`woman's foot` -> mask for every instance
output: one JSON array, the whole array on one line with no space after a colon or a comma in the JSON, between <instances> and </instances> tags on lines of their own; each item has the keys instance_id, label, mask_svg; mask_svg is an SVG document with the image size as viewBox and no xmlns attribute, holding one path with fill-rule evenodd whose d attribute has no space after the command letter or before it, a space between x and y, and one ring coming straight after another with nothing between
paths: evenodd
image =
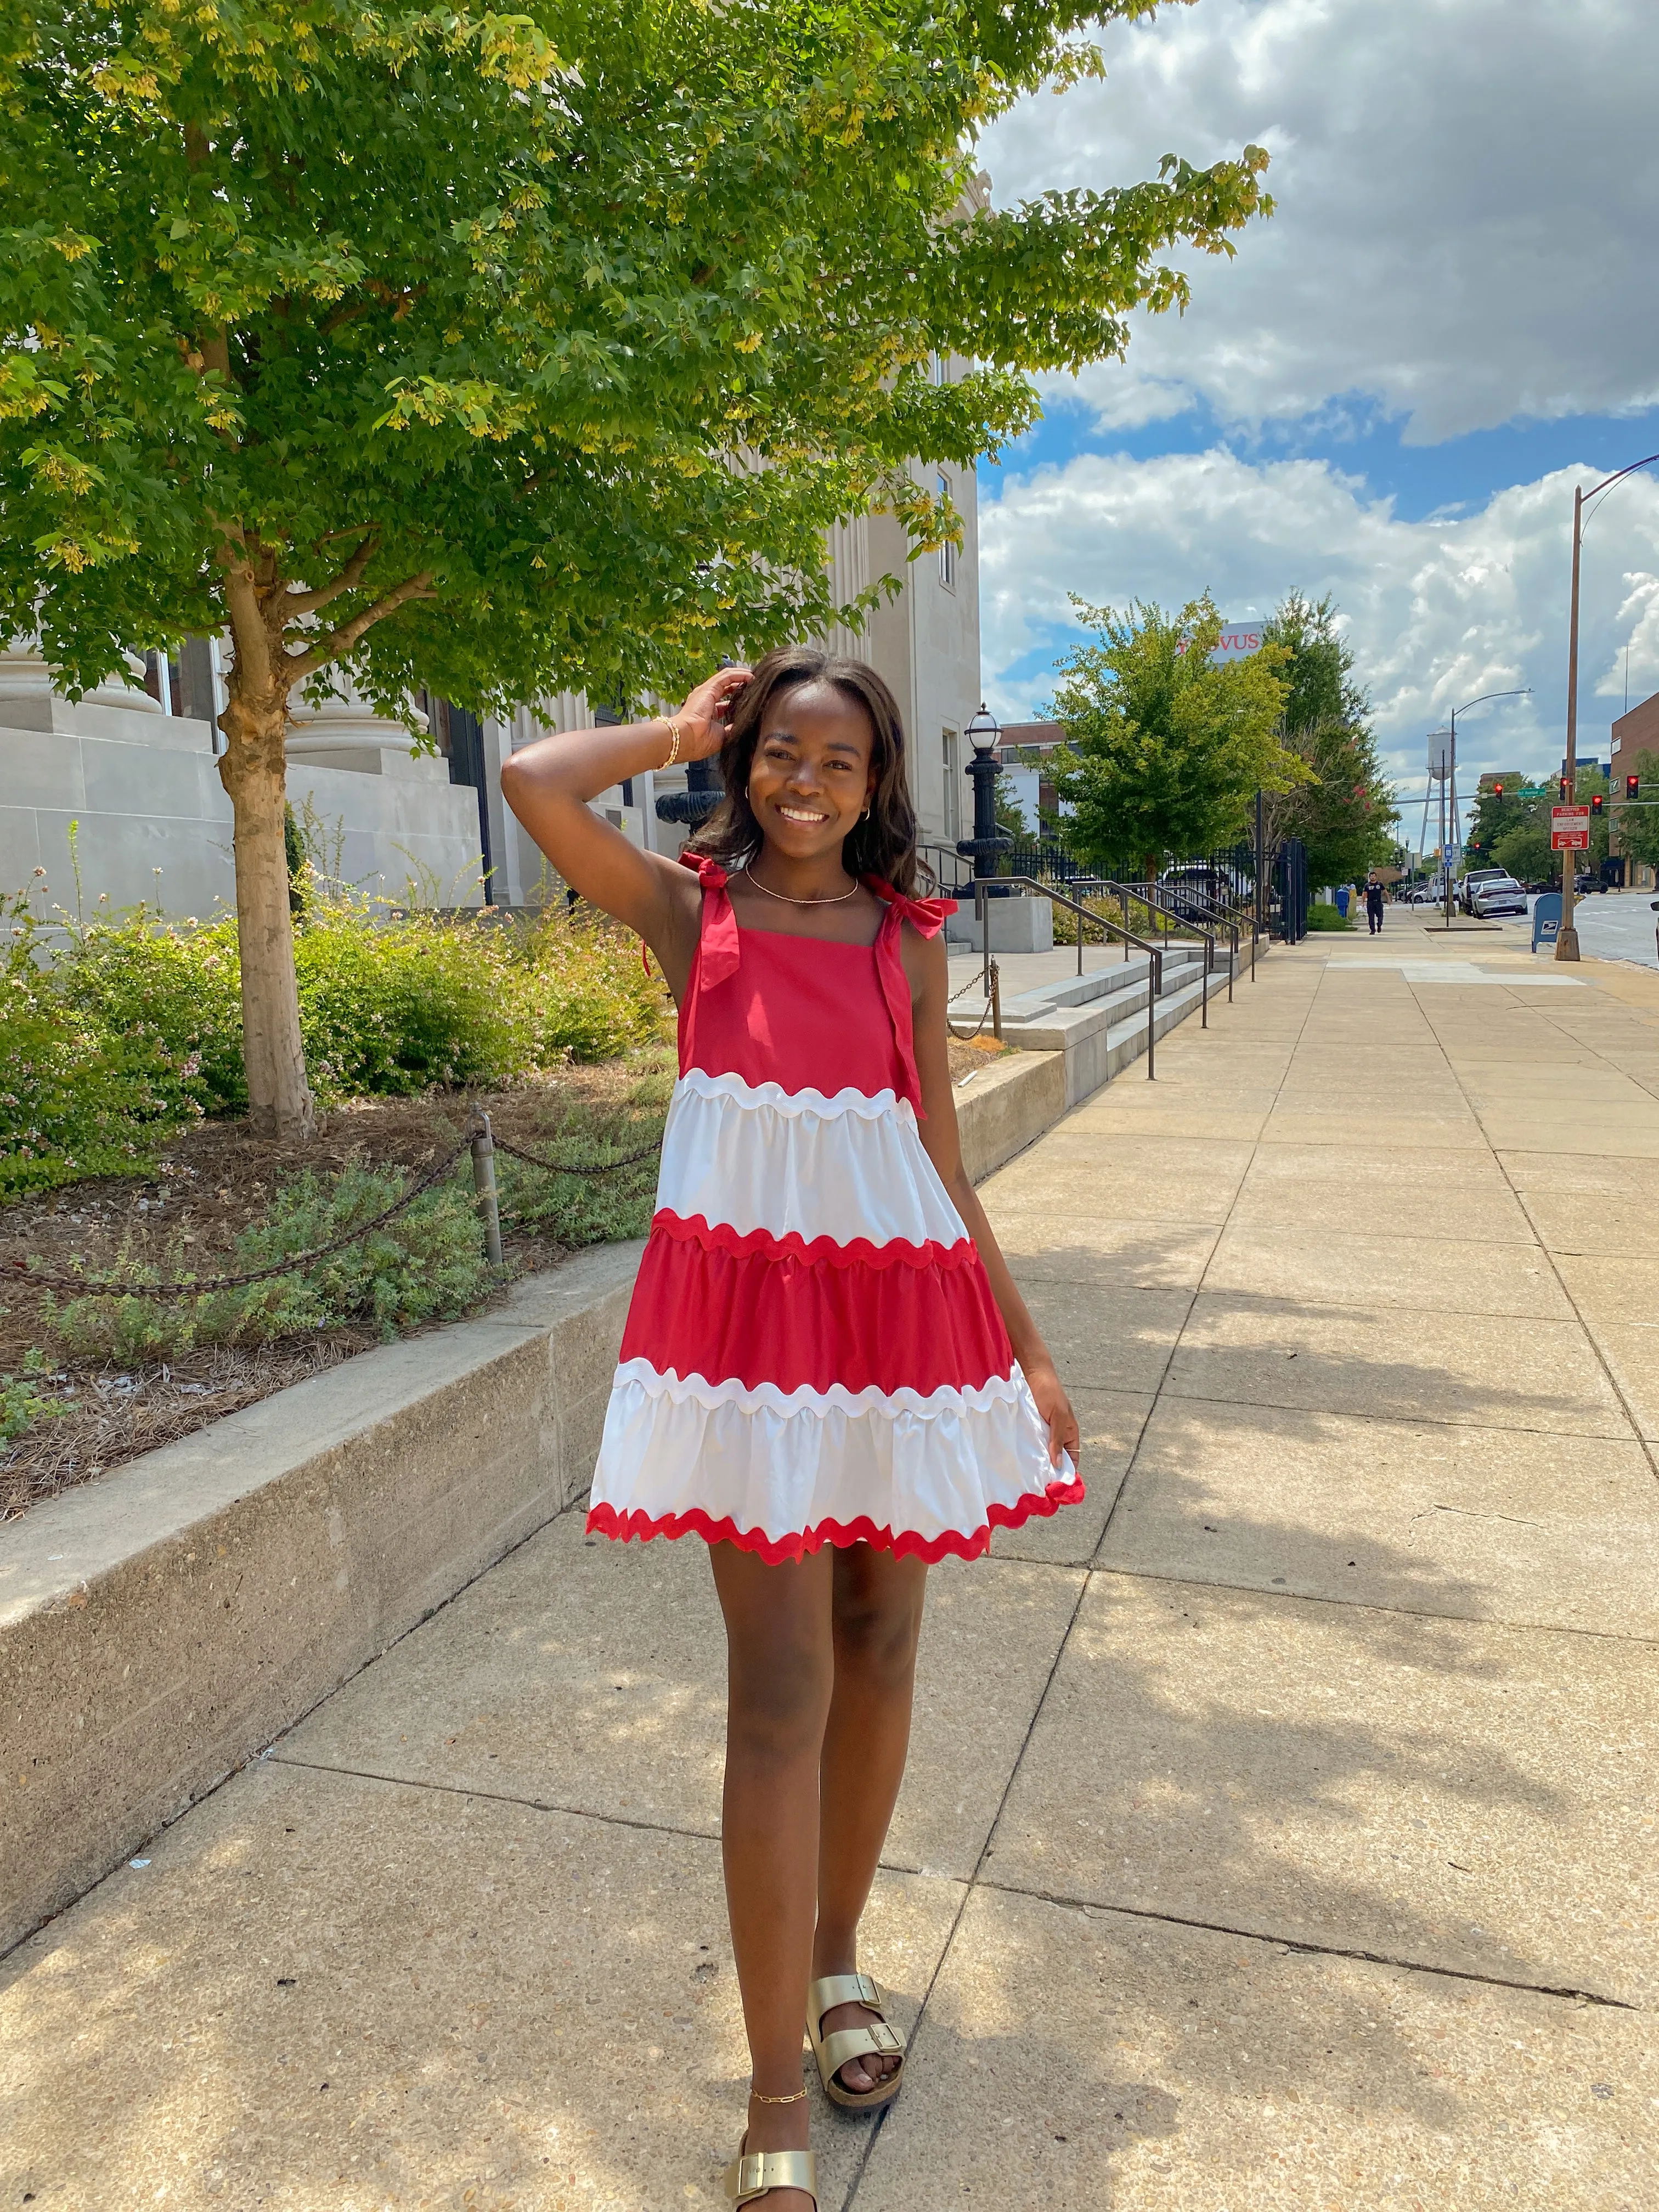
<instances>
[{"instance_id":1,"label":"woman's foot","mask_svg":"<svg viewBox=\"0 0 1659 2212\"><path fill-rule=\"evenodd\" d=\"M748 2107L748 2125L743 2148L748 2153L806 2149L809 2146L809 2106L805 2097L787 2104L763 2103L752 2096ZM773 2189L754 2202L767 2212L814 2212L812 2197L804 2191L793 2188Z\"/></svg>"},{"instance_id":2,"label":"woman's foot","mask_svg":"<svg viewBox=\"0 0 1659 2212\"><path fill-rule=\"evenodd\" d=\"M863 2095L890 2080L902 2063L902 2051L890 2053L864 2052L842 2064L834 2077L842 2087L854 2095ZM818 2040L841 2030L874 2027L883 2020L879 2010L857 2001L834 2005L823 2014ZM814 1960L812 1987L827 1977L858 1972L856 1963L840 1963L841 1954L830 1954L823 1960Z\"/></svg>"}]
</instances>

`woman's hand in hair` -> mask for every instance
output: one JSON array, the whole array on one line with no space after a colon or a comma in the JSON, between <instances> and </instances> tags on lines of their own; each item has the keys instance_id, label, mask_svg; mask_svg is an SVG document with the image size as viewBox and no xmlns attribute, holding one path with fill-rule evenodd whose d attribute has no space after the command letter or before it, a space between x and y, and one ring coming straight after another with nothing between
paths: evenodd
<instances>
[{"instance_id":1,"label":"woman's hand in hair","mask_svg":"<svg viewBox=\"0 0 1659 2212\"><path fill-rule=\"evenodd\" d=\"M733 702L751 680L751 672L746 665L736 665L721 668L691 690L675 718L681 732L679 761L701 760L718 753L725 738Z\"/></svg>"}]
</instances>

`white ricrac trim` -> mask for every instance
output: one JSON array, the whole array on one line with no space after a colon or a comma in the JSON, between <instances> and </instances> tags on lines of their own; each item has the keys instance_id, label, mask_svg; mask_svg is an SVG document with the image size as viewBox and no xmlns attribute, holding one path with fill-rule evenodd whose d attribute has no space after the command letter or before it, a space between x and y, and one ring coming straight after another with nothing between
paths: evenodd
<instances>
[{"instance_id":1,"label":"white ricrac trim","mask_svg":"<svg viewBox=\"0 0 1659 2212\"><path fill-rule=\"evenodd\" d=\"M916 1116L909 1099L902 1099L890 1087L870 1095L848 1086L830 1096L811 1087L791 1093L774 1080L753 1086L735 1073L713 1073L694 1066L678 1077L674 1093L692 1092L707 1098L724 1097L745 1107L768 1107L787 1115L810 1115L826 1119L849 1114L871 1121L894 1115L915 1127Z\"/></svg>"},{"instance_id":2,"label":"white ricrac trim","mask_svg":"<svg viewBox=\"0 0 1659 2212\"><path fill-rule=\"evenodd\" d=\"M735 1377L713 1382L696 1373L681 1377L674 1370L659 1370L648 1359L637 1357L618 1364L612 1389L635 1385L647 1397L668 1399L677 1404L694 1402L709 1410L732 1405L747 1413L760 1410L783 1416L804 1414L823 1417L832 1411L854 1415L891 1416L902 1413L933 1419L945 1413L982 1413L994 1405L1018 1405L1030 1395L1018 1370L1007 1377L994 1376L977 1387L944 1386L928 1394L907 1387L886 1393L872 1385L856 1391L837 1382L823 1391L805 1384L787 1391L772 1382L750 1385Z\"/></svg>"},{"instance_id":3,"label":"white ricrac trim","mask_svg":"<svg viewBox=\"0 0 1659 2212\"><path fill-rule=\"evenodd\" d=\"M645 1386L629 1362L617 1375L590 1500L656 1521L699 1511L775 1542L831 1521L848 1527L864 1516L880 1527L933 1540L948 1532L969 1538L985 1528L992 1507L1010 1509L1076 1474L1067 1455L1056 1470L1048 1460L1047 1428L1018 1370L1009 1395L972 1404L979 1392L939 1392L912 1409L897 1393L884 1407L848 1410L827 1395L817 1406L774 1409L756 1392L752 1406L714 1394L718 1402Z\"/></svg>"},{"instance_id":4,"label":"white ricrac trim","mask_svg":"<svg viewBox=\"0 0 1659 2212\"><path fill-rule=\"evenodd\" d=\"M780 1239L798 1233L808 1244L821 1237L842 1246L863 1238L878 1248L896 1242L951 1247L966 1240L967 1230L925 1150L909 1105L885 1093L888 1105L849 1091L815 1106L821 1094L806 1092L769 1097L733 1077L685 1079L677 1085L666 1120L656 1200L658 1210L729 1226L740 1235L761 1230Z\"/></svg>"}]
</instances>

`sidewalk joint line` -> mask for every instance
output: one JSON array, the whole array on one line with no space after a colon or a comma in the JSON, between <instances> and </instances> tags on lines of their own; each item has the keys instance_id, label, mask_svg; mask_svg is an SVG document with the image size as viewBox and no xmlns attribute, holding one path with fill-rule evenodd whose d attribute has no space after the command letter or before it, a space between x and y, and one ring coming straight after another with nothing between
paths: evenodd
<instances>
[{"instance_id":1,"label":"sidewalk joint line","mask_svg":"<svg viewBox=\"0 0 1659 2212\"><path fill-rule=\"evenodd\" d=\"M1652 1477L1659 1481L1659 1456L1645 1434L1626 1394L1559 1265L1558 1256L1547 1244L1530 1204L1481 1121L1481 1128L1492 1159L1527 1221L1583 1335L1615 1397L1633 1437L1642 1451ZM1481 1119L1468 1089L1443 1042L1440 1048L1449 1071L1474 1112ZM1537 1015L1562 1034L1571 1036L1559 1022L1539 1009ZM1601 1065L1623 1074L1591 1044L1589 1048ZM1573 1036L1575 1045L1583 1042Z\"/></svg>"},{"instance_id":2,"label":"sidewalk joint line","mask_svg":"<svg viewBox=\"0 0 1659 2212\"><path fill-rule=\"evenodd\" d=\"M485 1787L409 1777L272 1752L267 1759L256 1758L246 1763L252 1768L266 1765L368 1781L395 1788L477 1799L568 1818L620 1826L644 1832L667 1834L718 1844L720 1832L683 1826L665 1820L652 1820Z\"/></svg>"},{"instance_id":3,"label":"sidewalk joint line","mask_svg":"<svg viewBox=\"0 0 1659 2212\"><path fill-rule=\"evenodd\" d=\"M1547 1984L1386 1954L1356 1946L1320 1942L1154 1909L1114 1904L1030 1887L1015 1882L988 1880L980 1886L1007 1895L1022 1897L1063 1909L1109 1914L1281 1948L1287 1952L1310 1956L1340 1958L1446 1978L1592 2004L1600 2008L1640 2014L1649 2008L1633 2001L1620 1999L1574 1984Z\"/></svg>"},{"instance_id":4,"label":"sidewalk joint line","mask_svg":"<svg viewBox=\"0 0 1659 2212\"><path fill-rule=\"evenodd\" d=\"M1243 1191L1248 1182L1263 1141L1260 1135L1249 1141L1249 1157L1225 1210L1217 1237L1202 1264L1185 1312L1168 1350L1152 1395L1152 1402L1115 1490L1091 1561L1091 1571L1106 1544L1116 1513L1135 1468L1148 1427L1164 1400L1172 1365L1188 1330L1216 1255L1230 1228ZM1317 984L1309 998L1286 1059L1287 1074L1304 1036L1319 988Z\"/></svg>"},{"instance_id":5,"label":"sidewalk joint line","mask_svg":"<svg viewBox=\"0 0 1659 2212\"><path fill-rule=\"evenodd\" d=\"M1204 1578L1095 1560L1089 1572L1180 1589L1202 1589L1304 1604L1338 1605L1389 1615L1528 1634L1573 1636L1649 1647L1659 1647L1659 1636L1624 1634L1566 1623L1515 1620L1498 1617L1437 1612L1347 1595L1264 1587L1255 1583ZM1051 1565L1048 1562L1021 1562L1030 1565Z\"/></svg>"}]
</instances>

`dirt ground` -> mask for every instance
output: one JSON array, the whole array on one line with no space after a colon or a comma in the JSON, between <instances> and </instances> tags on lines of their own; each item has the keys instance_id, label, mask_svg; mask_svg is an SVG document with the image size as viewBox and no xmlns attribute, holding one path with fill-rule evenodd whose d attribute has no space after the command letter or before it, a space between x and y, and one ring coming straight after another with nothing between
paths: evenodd
<instances>
[{"instance_id":1,"label":"dirt ground","mask_svg":"<svg viewBox=\"0 0 1659 2212\"><path fill-rule=\"evenodd\" d=\"M358 1160L420 1169L465 1136L475 1107L489 1111L495 1130L508 1140L555 1154L574 1125L586 1139L634 1119L621 1110L644 1070L638 1060L570 1068L503 1092L359 1101L325 1117L311 1143L273 1143L254 1137L242 1121L207 1121L175 1139L149 1178L95 1178L14 1203L0 1212L0 1373L17 1374L31 1346L58 1358L44 1297L17 1263L62 1276L76 1263L96 1276L123 1254L153 1266L161 1276L235 1272L234 1238L263 1216L275 1187L308 1168L325 1178ZM47 1391L66 1411L38 1421L10 1447L0 1447L0 1523L14 1518L29 1504L176 1438L380 1341L373 1328L345 1326L254 1347L201 1347L163 1365L132 1371L58 1365ZM556 1265L568 1249L551 1238L502 1226L508 1278Z\"/></svg>"},{"instance_id":2,"label":"dirt ground","mask_svg":"<svg viewBox=\"0 0 1659 2212\"><path fill-rule=\"evenodd\" d=\"M645 1069L639 1059L564 1070L505 1091L359 1101L324 1118L309 1145L255 1139L242 1121L208 1121L179 1136L147 1179L94 1178L0 1209L0 1374L18 1374L31 1346L58 1359L43 1294L23 1271L29 1263L59 1276L77 1265L96 1276L123 1254L153 1266L161 1276L235 1272L234 1238L263 1216L275 1187L307 1168L326 1177L355 1159L417 1170L462 1139L476 1107L488 1110L497 1134L536 1150L558 1152L560 1137L638 1128L625 1103ZM0 1525L36 1504L370 1347L381 1340L372 1328L345 1326L255 1347L204 1346L161 1365L132 1370L58 1364L42 1390L65 1410L57 1418L39 1419L14 1444L0 1447ZM557 1265L571 1248L502 1223L507 1279ZM988 1040L951 1044L952 1078L981 1066L1001 1049Z\"/></svg>"}]
</instances>

